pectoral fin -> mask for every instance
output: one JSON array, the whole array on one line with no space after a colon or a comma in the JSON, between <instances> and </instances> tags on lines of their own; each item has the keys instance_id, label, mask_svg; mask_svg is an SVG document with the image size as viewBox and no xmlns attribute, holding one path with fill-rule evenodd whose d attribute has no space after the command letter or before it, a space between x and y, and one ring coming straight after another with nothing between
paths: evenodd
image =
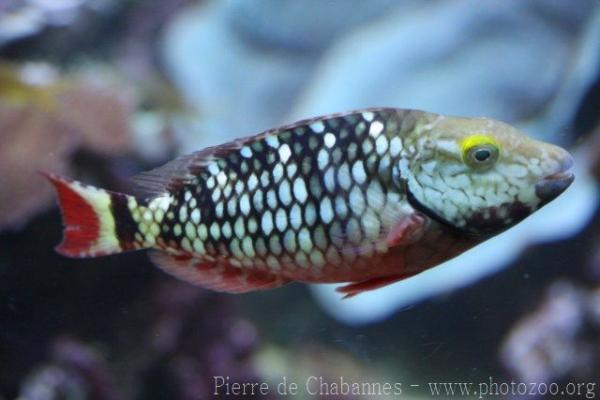
<instances>
[{"instance_id":1,"label":"pectoral fin","mask_svg":"<svg viewBox=\"0 0 600 400\"><path fill-rule=\"evenodd\" d=\"M422 214L415 212L399 220L390 230L387 234L386 243L389 247L392 247L411 244L417 242L424 234L426 227L426 219Z\"/></svg>"}]
</instances>

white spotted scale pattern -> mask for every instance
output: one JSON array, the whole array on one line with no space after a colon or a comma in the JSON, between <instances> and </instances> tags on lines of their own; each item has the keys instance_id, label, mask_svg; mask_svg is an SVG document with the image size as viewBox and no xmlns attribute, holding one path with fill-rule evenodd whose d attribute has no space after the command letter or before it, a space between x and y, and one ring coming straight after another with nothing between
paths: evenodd
<instances>
[{"instance_id":1,"label":"white spotted scale pattern","mask_svg":"<svg viewBox=\"0 0 600 400\"><path fill-rule=\"evenodd\" d=\"M325 268L347 268L354 265L362 250L367 257L375 251L386 252L386 247L381 245L381 236L391 223L383 213L387 202L397 201L397 191L392 180L393 170L400 156L402 143L399 130L404 116L402 111L383 109L335 116L297 124L255 136L221 152L191 172L192 178L148 207L147 213L139 214L137 204L128 204L139 230L135 235L137 248L151 245L164 249L189 253L195 258L208 261L228 260L231 266L276 271L292 271L305 270L316 276Z\"/></svg>"}]
</instances>

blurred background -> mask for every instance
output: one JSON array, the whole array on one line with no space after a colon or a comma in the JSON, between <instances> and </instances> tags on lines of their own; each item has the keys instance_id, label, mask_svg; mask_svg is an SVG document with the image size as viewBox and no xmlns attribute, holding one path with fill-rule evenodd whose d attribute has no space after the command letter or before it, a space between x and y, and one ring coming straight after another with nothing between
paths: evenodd
<instances>
[{"instance_id":1,"label":"blurred background","mask_svg":"<svg viewBox=\"0 0 600 400\"><path fill-rule=\"evenodd\" d=\"M403 382L403 398L430 398L427 382L557 382L595 382L600 374L600 220L597 185L600 173L600 3L593 0L508 0L489 2L470 0L302 0L145 0L1 0L0 5L0 399L210 399L215 376L229 376L231 381L269 382L273 389L285 376L301 385L312 375L331 381ZM576 157L577 182L561 197L526 222L445 265L376 292L342 302L330 286L293 284L269 292L229 295L206 291L175 280L152 266L143 252L85 260L63 259L52 250L61 238L61 221L52 190L36 171L51 171L114 190L127 191L129 177L182 154L311 116L373 106L416 108L441 113L502 119L537 137L569 148Z\"/></svg>"}]
</instances>

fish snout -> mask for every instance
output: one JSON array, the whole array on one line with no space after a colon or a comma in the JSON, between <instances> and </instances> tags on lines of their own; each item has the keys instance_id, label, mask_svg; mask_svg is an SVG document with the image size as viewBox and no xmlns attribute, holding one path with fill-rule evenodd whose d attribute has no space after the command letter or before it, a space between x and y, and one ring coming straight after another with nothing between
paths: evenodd
<instances>
[{"instance_id":1,"label":"fish snout","mask_svg":"<svg viewBox=\"0 0 600 400\"><path fill-rule=\"evenodd\" d=\"M557 155L556 159L557 159L559 165L557 171L551 174L546 176L536 183L535 188L536 194L543 204L546 204L556 198L568 188L574 180L574 175L570 170L573 164L573 157L565 150L559 147L555 147Z\"/></svg>"}]
</instances>

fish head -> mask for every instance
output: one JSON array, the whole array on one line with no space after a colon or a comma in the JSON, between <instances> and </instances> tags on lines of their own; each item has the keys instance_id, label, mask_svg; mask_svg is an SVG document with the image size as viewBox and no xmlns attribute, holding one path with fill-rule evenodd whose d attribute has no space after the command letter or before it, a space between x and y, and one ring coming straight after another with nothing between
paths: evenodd
<instances>
[{"instance_id":1,"label":"fish head","mask_svg":"<svg viewBox=\"0 0 600 400\"><path fill-rule=\"evenodd\" d=\"M435 220L473 234L490 235L496 234L516 224L565 191L574 180L574 175L569 170L573 164L572 156L565 150L552 144L532 139L506 123L486 118L464 118L440 116L415 128L404 140L405 157L400 158L398 172L411 204Z\"/></svg>"}]
</instances>

